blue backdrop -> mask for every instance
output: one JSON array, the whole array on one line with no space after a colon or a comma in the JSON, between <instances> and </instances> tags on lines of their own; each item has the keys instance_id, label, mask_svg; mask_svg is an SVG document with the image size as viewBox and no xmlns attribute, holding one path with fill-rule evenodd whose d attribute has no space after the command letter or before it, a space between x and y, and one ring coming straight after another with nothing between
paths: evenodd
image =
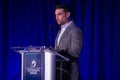
<instances>
[{"instance_id":1,"label":"blue backdrop","mask_svg":"<svg viewBox=\"0 0 120 80\"><path fill-rule=\"evenodd\" d=\"M63 3L71 6L73 13L73 19L78 26L82 29L84 36L84 42L83 49L79 58L80 70L81 79L84 80L120 80L120 0L0 0L0 80L20 80L20 73L21 59L19 54L14 52L10 49L13 46L27 46L31 45L36 46L43 46L43 45L47 46L51 45L53 48L56 35L56 34L59 28L55 20L54 10L56 4ZM53 28L50 27L51 23L53 26Z\"/></svg>"}]
</instances>

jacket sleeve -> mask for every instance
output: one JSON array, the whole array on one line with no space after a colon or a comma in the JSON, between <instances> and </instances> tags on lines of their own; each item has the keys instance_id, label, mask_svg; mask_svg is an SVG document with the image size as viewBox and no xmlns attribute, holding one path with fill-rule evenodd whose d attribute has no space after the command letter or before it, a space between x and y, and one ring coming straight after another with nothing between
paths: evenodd
<instances>
[{"instance_id":1,"label":"jacket sleeve","mask_svg":"<svg viewBox=\"0 0 120 80\"><path fill-rule=\"evenodd\" d=\"M83 42L83 38L82 31L78 28L74 29L71 33L71 36L70 47L68 51L69 54L73 57L79 57L79 53L80 54Z\"/></svg>"}]
</instances>

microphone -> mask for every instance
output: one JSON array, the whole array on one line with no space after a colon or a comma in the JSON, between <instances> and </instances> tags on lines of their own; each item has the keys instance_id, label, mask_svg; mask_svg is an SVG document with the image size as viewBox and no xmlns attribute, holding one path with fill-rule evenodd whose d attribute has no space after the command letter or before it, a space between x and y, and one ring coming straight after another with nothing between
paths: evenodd
<instances>
[{"instance_id":1,"label":"microphone","mask_svg":"<svg viewBox=\"0 0 120 80\"><path fill-rule=\"evenodd\" d=\"M53 24L50 24L50 30L52 31L54 27Z\"/></svg>"},{"instance_id":2,"label":"microphone","mask_svg":"<svg viewBox=\"0 0 120 80\"><path fill-rule=\"evenodd\" d=\"M54 32L54 27L52 23L51 23L49 27L50 29L50 35L49 33L50 39L50 44L49 45L53 46L54 40L54 34L53 30Z\"/></svg>"}]
</instances>

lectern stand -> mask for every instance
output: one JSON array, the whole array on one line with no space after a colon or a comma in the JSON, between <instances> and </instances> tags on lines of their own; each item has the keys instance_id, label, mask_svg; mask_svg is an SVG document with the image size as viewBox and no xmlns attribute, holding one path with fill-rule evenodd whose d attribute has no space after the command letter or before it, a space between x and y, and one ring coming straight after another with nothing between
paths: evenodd
<instances>
[{"instance_id":1,"label":"lectern stand","mask_svg":"<svg viewBox=\"0 0 120 80\"><path fill-rule=\"evenodd\" d=\"M38 48L32 49L25 48L24 50L18 50L17 53L18 51L21 55L22 60L21 63L21 79L24 80L55 80L56 70L55 72L56 68L56 61L61 61L61 60L65 61L69 61L69 59L57 53L53 50L49 48L45 47L40 47L37 49Z\"/></svg>"}]
</instances>

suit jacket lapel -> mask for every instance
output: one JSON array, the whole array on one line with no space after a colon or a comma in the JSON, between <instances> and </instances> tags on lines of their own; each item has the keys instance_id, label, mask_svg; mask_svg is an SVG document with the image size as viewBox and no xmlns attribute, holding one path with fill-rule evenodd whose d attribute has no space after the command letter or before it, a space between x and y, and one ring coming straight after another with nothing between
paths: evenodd
<instances>
[{"instance_id":1,"label":"suit jacket lapel","mask_svg":"<svg viewBox=\"0 0 120 80\"><path fill-rule=\"evenodd\" d=\"M71 26L68 26L68 27L63 34L60 39L59 46L61 42L63 38L64 39L67 34L68 36L68 33L71 28Z\"/></svg>"},{"instance_id":2,"label":"suit jacket lapel","mask_svg":"<svg viewBox=\"0 0 120 80\"><path fill-rule=\"evenodd\" d=\"M70 35L68 33L71 29L72 26L74 26L74 23L72 22L65 31L61 37L60 42L66 35Z\"/></svg>"},{"instance_id":3,"label":"suit jacket lapel","mask_svg":"<svg viewBox=\"0 0 120 80\"><path fill-rule=\"evenodd\" d=\"M58 49L60 44L62 40L63 39L64 39L66 35L70 35L68 33L71 29L72 26L74 26L74 23L71 23L65 31L61 37L59 43L58 47L57 44L58 37L59 35L61 30L59 30L59 31L56 38L55 45L56 43L56 48Z\"/></svg>"}]
</instances>

